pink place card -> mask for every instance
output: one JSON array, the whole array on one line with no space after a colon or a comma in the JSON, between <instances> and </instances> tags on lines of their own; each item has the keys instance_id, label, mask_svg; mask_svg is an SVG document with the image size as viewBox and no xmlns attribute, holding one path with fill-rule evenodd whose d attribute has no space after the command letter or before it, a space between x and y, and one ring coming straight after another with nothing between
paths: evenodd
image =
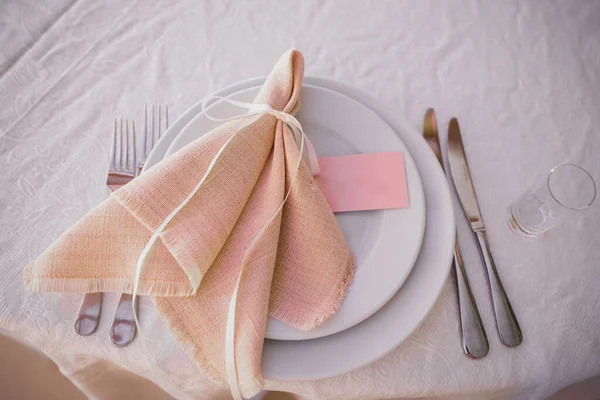
<instances>
[{"instance_id":1,"label":"pink place card","mask_svg":"<svg viewBox=\"0 0 600 400\"><path fill-rule=\"evenodd\" d=\"M406 178L403 153L399 152L364 154L318 158L321 173L316 179L333 212L403 208L409 207Z\"/></svg>"}]
</instances>

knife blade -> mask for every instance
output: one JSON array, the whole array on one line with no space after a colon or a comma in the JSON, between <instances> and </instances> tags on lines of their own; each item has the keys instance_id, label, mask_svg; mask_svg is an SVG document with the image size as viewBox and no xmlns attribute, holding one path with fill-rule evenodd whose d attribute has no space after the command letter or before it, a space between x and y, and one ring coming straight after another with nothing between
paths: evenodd
<instances>
[{"instance_id":1,"label":"knife blade","mask_svg":"<svg viewBox=\"0 0 600 400\"><path fill-rule=\"evenodd\" d=\"M522 341L522 334L517 320L497 270L486 235L485 227L477 200L466 156L457 118L452 118L449 124L448 133L448 156L451 175L463 209L478 240L479 247L486 267L498 333L503 344L510 347L518 346Z\"/></svg>"},{"instance_id":2,"label":"knife blade","mask_svg":"<svg viewBox=\"0 0 600 400\"><path fill-rule=\"evenodd\" d=\"M488 352L489 346L485 330L474 298L471 290L466 270L464 265L457 233L455 239L454 259L452 267L456 279L462 346L465 354L473 358L480 358L485 356ZM425 114L423 125L423 136L430 147L436 156L443 170L444 166L441 150L435 112L431 107Z\"/></svg>"},{"instance_id":3,"label":"knife blade","mask_svg":"<svg viewBox=\"0 0 600 400\"><path fill-rule=\"evenodd\" d=\"M457 192L461 201L462 206L474 231L485 229L481 216L468 165L461 136L460 129L456 118L452 118L449 124L448 133L448 154L451 172Z\"/></svg>"}]
</instances>

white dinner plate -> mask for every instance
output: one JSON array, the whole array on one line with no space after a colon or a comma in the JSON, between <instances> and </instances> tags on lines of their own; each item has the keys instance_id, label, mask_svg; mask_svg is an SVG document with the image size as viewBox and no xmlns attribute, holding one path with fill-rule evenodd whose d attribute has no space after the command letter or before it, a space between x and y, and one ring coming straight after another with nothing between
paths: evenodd
<instances>
[{"instance_id":1,"label":"white dinner plate","mask_svg":"<svg viewBox=\"0 0 600 400\"><path fill-rule=\"evenodd\" d=\"M437 160L417 131L401 117L362 91L338 82L306 76L307 84L334 90L357 100L373 110L400 136L409 150L417 166L422 180L426 203L426 228L419 256L408 278L393 298L376 313L361 323L336 334L317 339L298 341L265 340L262 363L263 374L267 378L277 380L310 380L327 378L347 372L372 362L389 352L409 336L425 318L438 297L448 274L454 240L454 219L447 182ZM169 129L155 148L148 161L154 164L164 157L175 133ZM256 78L235 84L219 91L215 95L226 96L263 83L265 78ZM181 116L172 127L184 126L197 115L201 108L198 103Z\"/></svg>"},{"instance_id":2,"label":"white dinner plate","mask_svg":"<svg viewBox=\"0 0 600 400\"><path fill-rule=\"evenodd\" d=\"M304 85L300 99L302 106L297 117L314 146L318 156L331 156L392 151L400 151L404 153L407 184L410 204L409 208L369 211L337 213L336 217L351 251L355 255L357 266L354 278L342 305L337 313L329 321L310 331L301 331L273 318L269 318L266 334L267 339L298 340L317 338L336 333L355 325L367 318L384 305L397 291L405 280L414 264L421 245L425 223L425 206L422 186L417 169L405 146L392 129L371 110L355 100L333 91ZM201 111L174 138L165 155L167 157L221 124L209 119ZM243 114L244 110L221 101L210 108L210 115L225 118ZM260 85L236 93L228 97L238 101L252 102L260 90Z\"/></svg>"}]
</instances>

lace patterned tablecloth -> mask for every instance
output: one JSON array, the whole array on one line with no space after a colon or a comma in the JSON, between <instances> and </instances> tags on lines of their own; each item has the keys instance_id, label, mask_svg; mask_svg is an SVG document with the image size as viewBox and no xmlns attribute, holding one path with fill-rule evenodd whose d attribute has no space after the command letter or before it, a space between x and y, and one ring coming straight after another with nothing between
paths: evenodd
<instances>
[{"instance_id":1,"label":"lace patterned tablecloth","mask_svg":"<svg viewBox=\"0 0 600 400\"><path fill-rule=\"evenodd\" d=\"M569 384L600 373L600 206L532 243L512 235L504 225L507 204L559 162L569 161L585 166L600 183L600 1L493 2L462 1L304 1L300 2L230 1L57 0L46 2L8 0L0 4L0 261L0 326L38 347L58 363L63 372L91 396L100 396L89 382L118 366L155 381L176 398L214 398L228 394L199 374L190 358L160 327L160 319L143 320L149 351L143 351L140 339L122 350L111 345L107 332L117 298L108 294L99 333L86 338L76 336L72 327L81 296L27 293L22 282L23 266L108 194L104 187L113 118L123 115L141 122L143 102L166 103L178 115L209 92L240 80L265 75L282 52L293 46L305 53L308 75L338 79L365 90L402 114L418 129L427 106L436 107L442 128L453 115L460 119L473 176L497 264L524 331L524 344L513 350L501 345L496 334L483 268L463 217L457 218L468 268L490 341L489 357L478 361L468 359L461 352L453 278L449 279L438 302L416 333L378 362L339 377L311 382L268 382L268 387L331 399L413 398L441 396L540 399ZM148 358L161 368L159 376L149 369Z\"/></svg>"}]
</instances>

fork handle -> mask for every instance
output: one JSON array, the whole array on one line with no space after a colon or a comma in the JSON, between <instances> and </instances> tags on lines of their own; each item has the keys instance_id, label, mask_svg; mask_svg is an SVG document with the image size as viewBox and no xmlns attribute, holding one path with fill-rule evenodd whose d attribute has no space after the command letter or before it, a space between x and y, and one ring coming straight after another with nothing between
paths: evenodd
<instances>
[{"instance_id":1,"label":"fork handle","mask_svg":"<svg viewBox=\"0 0 600 400\"><path fill-rule=\"evenodd\" d=\"M497 328L500 339L503 344L509 347L514 347L519 345L522 341L522 335L520 327L498 273L492 255L484 230L475 232L476 234L487 271Z\"/></svg>"},{"instance_id":2,"label":"fork handle","mask_svg":"<svg viewBox=\"0 0 600 400\"><path fill-rule=\"evenodd\" d=\"M135 337L136 333L136 326L132 303L134 297L130 294L123 293L120 298L110 331L110 339L117 347L121 347L129 345ZM135 313L138 314L139 302L136 295L136 300L135 304L136 308Z\"/></svg>"},{"instance_id":3,"label":"fork handle","mask_svg":"<svg viewBox=\"0 0 600 400\"><path fill-rule=\"evenodd\" d=\"M76 333L82 336L88 336L94 333L98 328L102 304L102 299L103 293L99 292L100 293L89 293L84 295L83 299L76 318L74 329Z\"/></svg>"}]
</instances>

